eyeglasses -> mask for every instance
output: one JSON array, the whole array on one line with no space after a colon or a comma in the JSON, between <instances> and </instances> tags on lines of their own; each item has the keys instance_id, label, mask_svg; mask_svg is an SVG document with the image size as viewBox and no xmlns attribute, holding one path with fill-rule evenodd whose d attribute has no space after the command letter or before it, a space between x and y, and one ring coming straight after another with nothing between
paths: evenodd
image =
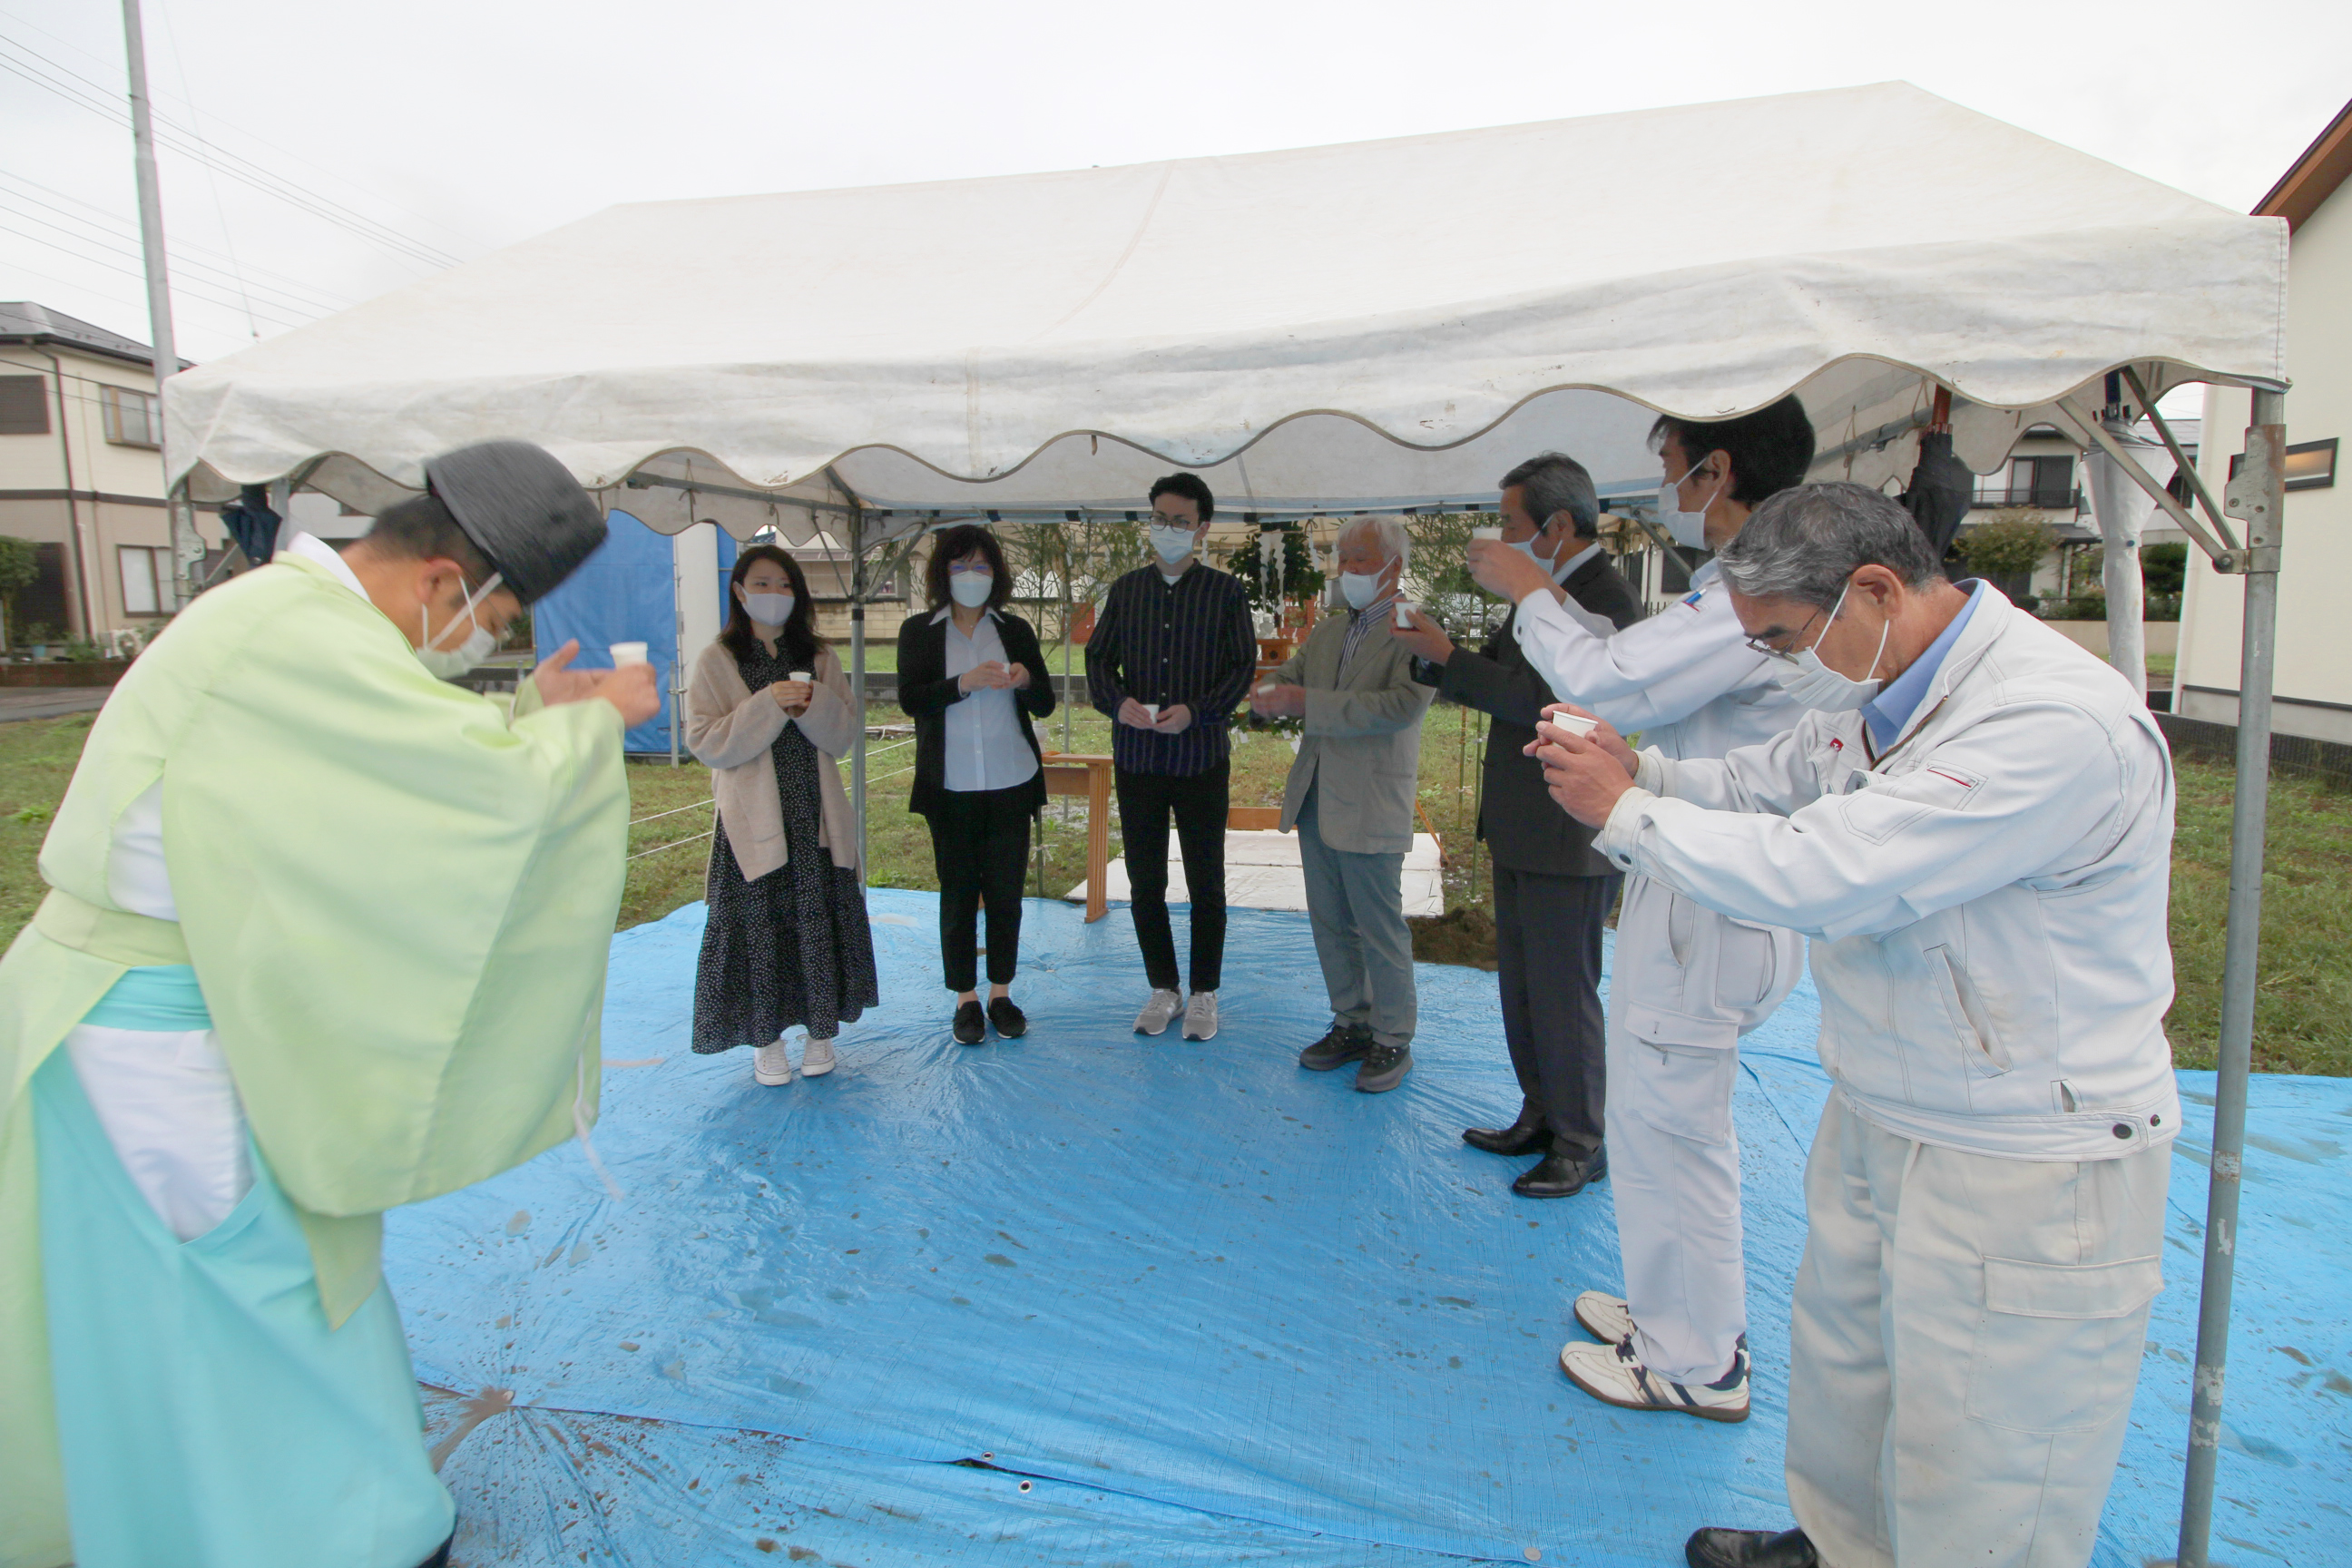
<instances>
[{"instance_id":1,"label":"eyeglasses","mask_svg":"<svg viewBox=\"0 0 2352 1568\"><path fill-rule=\"evenodd\" d=\"M1799 657L1798 653L1775 646L1758 637L1749 637L1745 639L1747 647L1755 652L1785 663L1794 664ZM1818 607L1811 617L1792 632L1769 634L1793 641L1810 628L1813 623L1821 618L1824 612Z\"/></svg>"},{"instance_id":2,"label":"eyeglasses","mask_svg":"<svg viewBox=\"0 0 2352 1568\"><path fill-rule=\"evenodd\" d=\"M1150 515L1150 523L1158 526L1179 529L1191 531L1199 526L1197 522L1179 517L1171 516L1154 510Z\"/></svg>"}]
</instances>

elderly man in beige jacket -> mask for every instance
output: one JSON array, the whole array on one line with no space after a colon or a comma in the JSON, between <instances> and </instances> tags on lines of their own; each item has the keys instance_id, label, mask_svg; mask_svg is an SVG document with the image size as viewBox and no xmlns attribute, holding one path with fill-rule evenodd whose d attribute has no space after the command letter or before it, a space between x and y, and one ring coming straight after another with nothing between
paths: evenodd
<instances>
[{"instance_id":1,"label":"elderly man in beige jacket","mask_svg":"<svg viewBox=\"0 0 2352 1568\"><path fill-rule=\"evenodd\" d=\"M1359 1061L1355 1088L1367 1093L1390 1090L1409 1072L1417 1010L1411 934L1402 909L1402 865L1412 837L1421 722L1434 692L1412 679L1412 650L1386 634L1410 554L1409 536L1397 518L1357 517L1339 534L1337 565L1349 613L1327 617L1253 698L1254 712L1303 720L1304 735L1287 783L1281 826L1298 829L1310 920L1334 1019L1327 1035L1301 1052L1300 1066L1319 1072Z\"/></svg>"}]
</instances>

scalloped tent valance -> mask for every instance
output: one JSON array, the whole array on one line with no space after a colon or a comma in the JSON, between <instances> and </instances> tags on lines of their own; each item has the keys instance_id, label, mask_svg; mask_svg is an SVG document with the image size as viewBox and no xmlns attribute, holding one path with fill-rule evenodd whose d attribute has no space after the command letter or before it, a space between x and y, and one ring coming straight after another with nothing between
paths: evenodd
<instances>
[{"instance_id":1,"label":"scalloped tent valance","mask_svg":"<svg viewBox=\"0 0 2352 1568\"><path fill-rule=\"evenodd\" d=\"M946 183L618 206L173 378L165 389L167 468L200 499L289 475L369 510L418 482L424 458L466 442L511 436L546 445L588 486L631 496L658 529L712 516L740 533L772 521L803 539L847 500L899 514L1138 507L1150 477L1177 465L1206 469L1229 510L1295 511L1491 500L1501 470L1545 447L1581 456L1608 494L1655 489L1642 435L1654 412L1727 416L1799 390L1822 432L1820 472L1875 481L1905 471L1935 384L1953 390L1961 457L1990 469L2021 427L2119 364L2137 364L2156 392L2188 380L2282 384L2285 225L2233 213L1898 82L1830 91L1237 157ZM1665 197L1706 170L1706 216Z\"/></svg>"}]
</instances>

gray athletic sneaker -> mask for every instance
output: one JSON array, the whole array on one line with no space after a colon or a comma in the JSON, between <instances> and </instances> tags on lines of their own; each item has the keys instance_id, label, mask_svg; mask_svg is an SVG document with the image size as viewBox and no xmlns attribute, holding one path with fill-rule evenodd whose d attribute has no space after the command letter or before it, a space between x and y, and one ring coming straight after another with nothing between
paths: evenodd
<instances>
[{"instance_id":1,"label":"gray athletic sneaker","mask_svg":"<svg viewBox=\"0 0 2352 1568\"><path fill-rule=\"evenodd\" d=\"M1144 1008L1136 1018L1134 1028L1137 1033L1152 1036L1161 1035L1176 1016L1185 1009L1182 996L1177 991L1155 989Z\"/></svg>"},{"instance_id":2,"label":"gray athletic sneaker","mask_svg":"<svg viewBox=\"0 0 2352 1568\"><path fill-rule=\"evenodd\" d=\"M1184 1015L1181 1035L1183 1039L1203 1041L1213 1038L1219 1030L1216 993L1193 991Z\"/></svg>"}]
</instances>

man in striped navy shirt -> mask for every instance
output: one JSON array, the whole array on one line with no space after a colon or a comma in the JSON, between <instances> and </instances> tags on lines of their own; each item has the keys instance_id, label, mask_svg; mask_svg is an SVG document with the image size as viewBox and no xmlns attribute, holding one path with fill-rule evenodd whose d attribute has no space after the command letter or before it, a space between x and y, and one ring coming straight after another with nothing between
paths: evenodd
<instances>
[{"instance_id":1,"label":"man in striped navy shirt","mask_svg":"<svg viewBox=\"0 0 2352 1568\"><path fill-rule=\"evenodd\" d=\"M1133 921L1152 991L1134 1027L1156 1036L1182 1010L1184 1039L1206 1039L1214 1036L1225 924L1223 845L1229 798L1229 721L1255 673L1257 648L1245 595L1240 581L1197 558L1214 510L1213 492L1195 474L1179 472L1154 482L1150 535L1158 560L1115 581L1086 647L1092 705L1113 719L1115 775ZM1191 903L1190 1003L1183 998L1167 902L1167 843L1173 813Z\"/></svg>"}]
</instances>

